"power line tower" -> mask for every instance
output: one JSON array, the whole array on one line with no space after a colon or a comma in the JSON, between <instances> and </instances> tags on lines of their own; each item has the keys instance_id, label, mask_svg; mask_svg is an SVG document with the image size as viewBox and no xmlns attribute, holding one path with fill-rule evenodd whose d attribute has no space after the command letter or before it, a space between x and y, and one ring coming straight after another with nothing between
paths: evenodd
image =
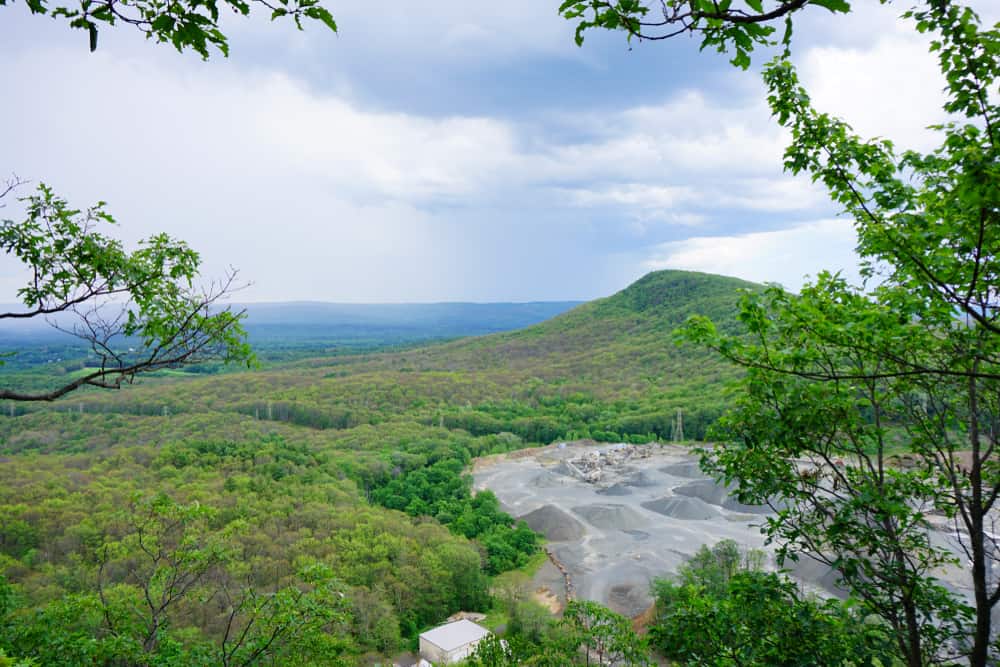
<instances>
[{"instance_id":1,"label":"power line tower","mask_svg":"<svg viewBox=\"0 0 1000 667\"><path fill-rule=\"evenodd\" d=\"M683 418L682 409L678 407L673 429L673 441L677 443L684 441Z\"/></svg>"}]
</instances>

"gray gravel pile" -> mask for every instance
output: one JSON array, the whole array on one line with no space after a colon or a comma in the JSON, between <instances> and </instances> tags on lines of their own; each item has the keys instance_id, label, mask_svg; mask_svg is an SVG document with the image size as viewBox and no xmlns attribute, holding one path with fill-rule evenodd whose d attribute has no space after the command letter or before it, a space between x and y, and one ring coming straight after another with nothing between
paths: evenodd
<instances>
[{"instance_id":1,"label":"gray gravel pile","mask_svg":"<svg viewBox=\"0 0 1000 667\"><path fill-rule=\"evenodd\" d=\"M712 480L708 479L700 479L702 480L693 481L674 488L673 492L678 495L694 498L713 505L722 506L729 496L729 492L725 486L718 484Z\"/></svg>"},{"instance_id":2,"label":"gray gravel pile","mask_svg":"<svg viewBox=\"0 0 1000 667\"><path fill-rule=\"evenodd\" d=\"M603 530L635 530L647 526L650 522L628 506L620 504L592 504L572 507L572 511L596 528Z\"/></svg>"},{"instance_id":3,"label":"gray gravel pile","mask_svg":"<svg viewBox=\"0 0 1000 667\"><path fill-rule=\"evenodd\" d=\"M658 468L662 472L677 477L697 479L708 477L700 468L698 462L694 461L676 463Z\"/></svg>"},{"instance_id":4,"label":"gray gravel pile","mask_svg":"<svg viewBox=\"0 0 1000 667\"><path fill-rule=\"evenodd\" d=\"M585 533L584 526L576 519L564 511L550 504L541 507L518 518L525 521L531 529L543 535L550 541L556 542L581 540Z\"/></svg>"},{"instance_id":5,"label":"gray gravel pile","mask_svg":"<svg viewBox=\"0 0 1000 667\"><path fill-rule=\"evenodd\" d=\"M683 520L711 520L719 517L720 513L707 503L697 498L682 496L670 496L642 503L642 507L671 518Z\"/></svg>"},{"instance_id":6,"label":"gray gravel pile","mask_svg":"<svg viewBox=\"0 0 1000 667\"><path fill-rule=\"evenodd\" d=\"M596 490L597 494L608 496L625 496L632 495L633 491L628 485L619 482L610 486Z\"/></svg>"}]
</instances>

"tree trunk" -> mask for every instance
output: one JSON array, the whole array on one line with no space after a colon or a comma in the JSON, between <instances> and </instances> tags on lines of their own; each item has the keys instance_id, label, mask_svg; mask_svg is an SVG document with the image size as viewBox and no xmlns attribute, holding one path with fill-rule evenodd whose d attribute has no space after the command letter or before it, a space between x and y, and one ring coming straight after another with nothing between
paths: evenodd
<instances>
[{"instance_id":1,"label":"tree trunk","mask_svg":"<svg viewBox=\"0 0 1000 667\"><path fill-rule=\"evenodd\" d=\"M972 554L972 576L974 589L976 622L972 650L969 656L970 667L986 667L989 656L992 606L989 601L985 547L984 510L982 503L982 461L981 461L977 387L975 377L969 377L969 440L972 456L969 478L972 496L969 505L969 514L971 526L969 538ZM978 372L978 359L973 364L973 371Z\"/></svg>"},{"instance_id":2,"label":"tree trunk","mask_svg":"<svg viewBox=\"0 0 1000 667\"><path fill-rule=\"evenodd\" d=\"M916 607L912 599L907 596L903 601L904 614L907 632L905 651L907 667L924 667L921 645L920 630L916 611Z\"/></svg>"}]
</instances>

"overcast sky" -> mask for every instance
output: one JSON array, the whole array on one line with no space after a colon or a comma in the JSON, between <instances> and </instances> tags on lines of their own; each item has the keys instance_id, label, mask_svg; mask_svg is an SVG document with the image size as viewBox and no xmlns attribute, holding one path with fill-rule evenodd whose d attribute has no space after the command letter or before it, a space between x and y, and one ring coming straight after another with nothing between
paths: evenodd
<instances>
[{"instance_id":1,"label":"overcast sky","mask_svg":"<svg viewBox=\"0 0 1000 667\"><path fill-rule=\"evenodd\" d=\"M164 230L202 252L206 278L234 265L252 284L240 301L314 300L352 302L584 300L613 293L653 268L684 268L781 283L793 289L821 269L856 271L852 227L808 180L782 174L781 155L786 138L767 113L758 65L744 73L688 38L628 46L622 34L589 34L583 49L573 44L572 25L557 16L558 1L413 0L407 3L327 2L341 29L335 36L316 24L301 32L261 17L226 21L233 54L208 60L146 41L126 27L102 30L97 53L89 54L86 33L29 13L22 2L0 8L0 42L5 82L0 114L0 171L48 183L78 207L104 199L121 224L116 234L130 241ZM940 120L941 81L923 39L896 17L906 6L863 2L851 16L833 16L818 8L801 17L795 37L796 61L818 107L842 115L863 134L887 136L905 146L928 147L926 125ZM15 263L0 257L0 301L11 301L22 278Z\"/></svg>"}]
</instances>

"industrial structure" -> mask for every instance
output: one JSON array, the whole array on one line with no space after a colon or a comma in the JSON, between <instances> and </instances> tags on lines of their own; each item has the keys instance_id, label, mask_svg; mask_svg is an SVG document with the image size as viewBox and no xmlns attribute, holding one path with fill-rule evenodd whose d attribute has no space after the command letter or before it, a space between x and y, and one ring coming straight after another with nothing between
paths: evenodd
<instances>
[{"instance_id":1,"label":"industrial structure","mask_svg":"<svg viewBox=\"0 0 1000 667\"><path fill-rule=\"evenodd\" d=\"M419 648L421 658L433 664L451 664L459 662L469 657L475 650L480 641L490 634L489 630L467 619L462 619L438 627L421 634L419 638Z\"/></svg>"}]
</instances>

